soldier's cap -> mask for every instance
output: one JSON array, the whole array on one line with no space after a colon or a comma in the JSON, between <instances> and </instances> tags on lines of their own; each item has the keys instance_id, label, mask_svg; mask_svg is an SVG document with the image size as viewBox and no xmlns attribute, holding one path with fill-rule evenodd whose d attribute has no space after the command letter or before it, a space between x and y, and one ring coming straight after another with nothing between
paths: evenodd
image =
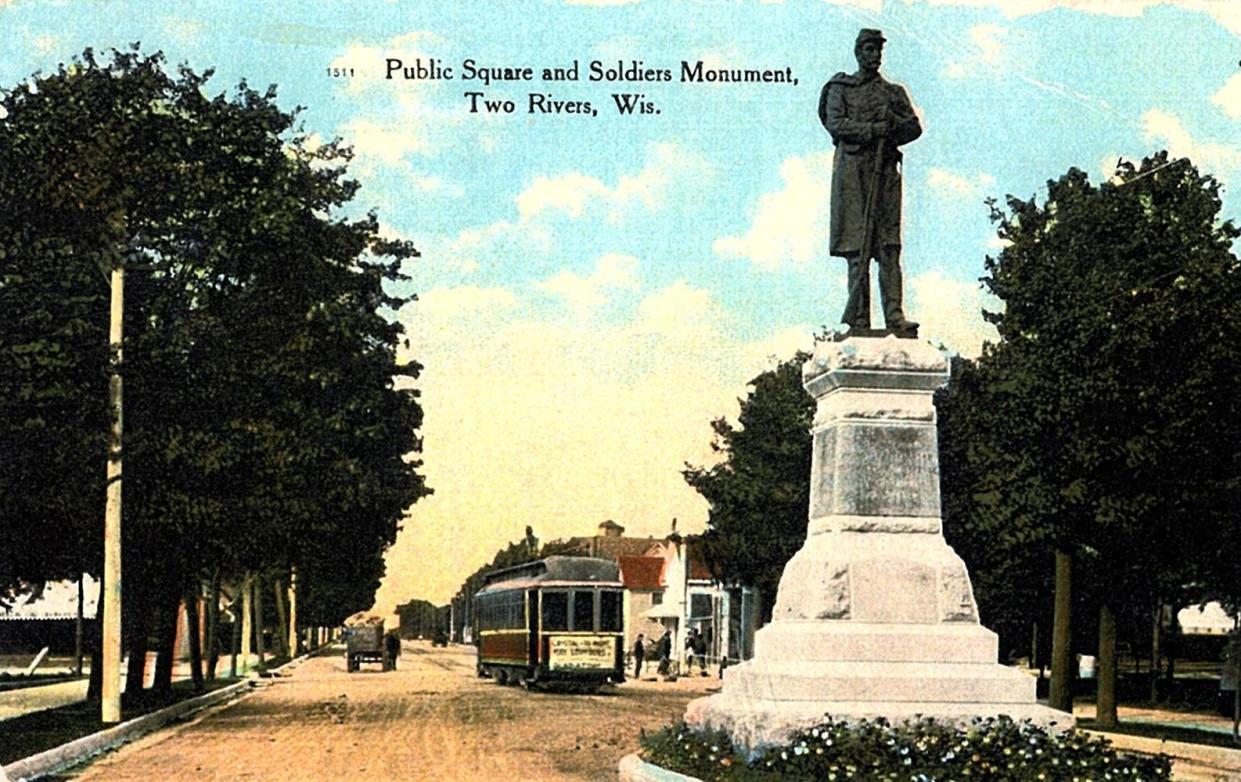
<instances>
[{"instance_id":1,"label":"soldier's cap","mask_svg":"<svg viewBox=\"0 0 1241 782\"><path fill-rule=\"evenodd\" d=\"M882 36L881 30L865 28L860 30L855 42L855 46L860 46L867 41L877 41L881 44L887 40Z\"/></svg>"}]
</instances>

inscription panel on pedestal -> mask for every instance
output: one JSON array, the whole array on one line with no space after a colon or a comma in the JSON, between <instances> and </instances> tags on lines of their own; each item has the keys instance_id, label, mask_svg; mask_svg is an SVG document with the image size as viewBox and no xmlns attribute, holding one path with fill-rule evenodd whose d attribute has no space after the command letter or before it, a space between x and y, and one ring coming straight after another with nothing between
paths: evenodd
<instances>
[{"instance_id":1,"label":"inscription panel on pedestal","mask_svg":"<svg viewBox=\"0 0 1241 782\"><path fill-rule=\"evenodd\" d=\"M913 425L891 426L842 422L816 433L814 440L811 517L833 514L868 516L940 516L940 504L936 434L933 426Z\"/></svg>"},{"instance_id":2,"label":"inscription panel on pedestal","mask_svg":"<svg viewBox=\"0 0 1241 782\"><path fill-rule=\"evenodd\" d=\"M813 440L811 480L810 517L816 518L833 513L833 490L836 474L835 446L836 426L815 433Z\"/></svg>"}]
</instances>

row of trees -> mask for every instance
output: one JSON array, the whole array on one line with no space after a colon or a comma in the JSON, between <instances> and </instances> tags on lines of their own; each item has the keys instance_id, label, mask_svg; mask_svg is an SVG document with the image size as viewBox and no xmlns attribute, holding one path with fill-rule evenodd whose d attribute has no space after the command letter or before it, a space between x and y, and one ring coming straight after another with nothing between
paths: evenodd
<instances>
[{"instance_id":1,"label":"row of trees","mask_svg":"<svg viewBox=\"0 0 1241 782\"><path fill-rule=\"evenodd\" d=\"M1005 304L1003 312L986 314L1001 336L973 365L961 362L959 376L942 401L941 442L953 470L945 475L945 523L950 542L988 558L1005 582L1046 589L1046 551L1055 552L1052 704L1063 709L1071 703L1069 657L1074 608L1097 616L1099 675L1098 720L1114 725L1117 623L1150 627L1156 645L1163 608L1216 598L1235 606L1241 586L1236 515L1241 486L1241 268L1230 247L1241 231L1221 217L1220 184L1185 160L1161 154L1135 165L1123 163L1111 181L1095 186L1076 169L1050 183L1044 202L1011 198L992 214L1006 249L987 261L983 284Z\"/></svg>"},{"instance_id":2,"label":"row of trees","mask_svg":"<svg viewBox=\"0 0 1241 782\"><path fill-rule=\"evenodd\" d=\"M410 243L381 239L376 215L348 216L358 186L345 172L352 153L339 142L314 147L292 113L277 106L275 87L259 92L243 82L228 94L208 95L209 72L167 68L160 54L145 55L135 46L101 61L90 50L52 75L37 74L0 96L0 353L0 596L27 583L101 572L108 409L108 271L125 263L124 636L131 660L143 660L150 635L169 653L177 604L206 585L239 584L256 574L299 576L299 615L306 624L331 625L370 604L383 571L383 556L407 507L429 491L416 468L422 412L411 384L420 367L397 359L404 335L392 314L411 298L393 294L402 262L418 255Z\"/></svg>"},{"instance_id":3,"label":"row of trees","mask_svg":"<svg viewBox=\"0 0 1241 782\"><path fill-rule=\"evenodd\" d=\"M1068 707L1073 625L1097 628L1100 665L1099 719L1106 724L1115 720L1115 650L1117 625L1151 631L1157 645L1162 608L1219 598L1235 609L1241 600L1240 530L1235 518L1241 492L1241 268L1230 247L1241 231L1220 217L1219 184L1184 161L1160 154L1137 165L1123 164L1112 181L1096 186L1076 169L1049 184L1044 201L1013 199L991 210L1005 248L987 261L983 284L1005 305L1002 312L984 314L1001 336L977 361L954 360L952 383L937 396L945 535L969 565L984 622L999 631L1005 649L1030 648L1032 626L1054 626L1053 706ZM706 550L717 573L774 591L784 564L805 538L813 403L800 387L801 354L754 379L737 425L717 420L715 446L725 459L711 468L688 468L684 476L711 504ZM1072 621L1074 610L1096 616L1097 622Z\"/></svg>"}]
</instances>

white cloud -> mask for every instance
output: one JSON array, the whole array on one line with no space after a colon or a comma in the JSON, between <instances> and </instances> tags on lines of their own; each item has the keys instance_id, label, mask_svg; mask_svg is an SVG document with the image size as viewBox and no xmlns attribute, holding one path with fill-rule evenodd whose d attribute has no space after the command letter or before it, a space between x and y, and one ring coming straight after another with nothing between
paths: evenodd
<instances>
[{"instance_id":1,"label":"white cloud","mask_svg":"<svg viewBox=\"0 0 1241 782\"><path fill-rule=\"evenodd\" d=\"M971 176L958 173L945 169L932 167L928 172L927 184L934 191L944 197L955 198L974 197L982 195L990 188L995 185L996 181L994 177L985 173L979 173Z\"/></svg>"},{"instance_id":2,"label":"white cloud","mask_svg":"<svg viewBox=\"0 0 1241 782\"><path fill-rule=\"evenodd\" d=\"M830 5L851 6L875 13L881 13L883 10L883 0L823 0Z\"/></svg>"},{"instance_id":3,"label":"white cloud","mask_svg":"<svg viewBox=\"0 0 1241 782\"><path fill-rule=\"evenodd\" d=\"M1237 35L1241 35L1241 5L1234 0L905 0L906 5L921 1L933 6L950 6L980 8L996 8L1011 19L1062 8L1088 14L1128 17L1140 17L1147 8L1159 6L1173 6L1207 14L1223 27Z\"/></svg>"},{"instance_id":4,"label":"white cloud","mask_svg":"<svg viewBox=\"0 0 1241 782\"><path fill-rule=\"evenodd\" d=\"M507 289L495 287L462 286L454 288L435 288L420 294L417 306L421 315L440 321L453 321L464 318L473 319L481 315L508 311L517 305L516 296Z\"/></svg>"},{"instance_id":5,"label":"white cloud","mask_svg":"<svg viewBox=\"0 0 1241 782\"><path fill-rule=\"evenodd\" d=\"M387 59L400 60L404 66L412 67L419 61L425 68L433 59L443 62L434 52L446 43L434 33L417 31L394 37L380 44L352 42L329 63L330 67L353 75L335 77L338 93L343 98L357 102L356 107L338 129L341 136L356 152L353 173L365 178L382 173L403 178L411 188L422 192L457 198L465 193L460 186L424 172L420 159L438 155L445 149L462 142L464 118L459 111L441 107L436 97L445 94L445 82L434 80L406 80L397 76L387 79ZM476 132L480 126L472 122L470 132Z\"/></svg>"},{"instance_id":6,"label":"white cloud","mask_svg":"<svg viewBox=\"0 0 1241 782\"><path fill-rule=\"evenodd\" d=\"M596 199L604 200L611 198L613 191L599 179L575 172L551 177L538 177L516 197L517 208L523 220L528 220L542 212L549 210L559 210L572 217L580 217L589 202Z\"/></svg>"},{"instance_id":7,"label":"white cloud","mask_svg":"<svg viewBox=\"0 0 1241 782\"><path fill-rule=\"evenodd\" d=\"M920 337L935 342L941 342L954 351L967 356L980 355L982 343L987 340L994 341L999 338L993 326L982 319L981 312L985 302L989 309L999 308L984 295L979 283L961 281L947 277L937 269L909 280L910 299L906 311L921 324Z\"/></svg>"},{"instance_id":8,"label":"white cloud","mask_svg":"<svg viewBox=\"0 0 1241 782\"><path fill-rule=\"evenodd\" d=\"M778 363L790 359L799 351L812 351L814 343L814 328L807 324L798 324L786 328L763 339L746 345L742 356L743 364L762 369L774 368Z\"/></svg>"},{"instance_id":9,"label":"white cloud","mask_svg":"<svg viewBox=\"0 0 1241 782\"><path fill-rule=\"evenodd\" d=\"M419 248L423 251L423 263L432 262L442 269L471 273L482 267L494 268L500 266L516 256L530 256L548 253L553 246L553 237L545 226L537 224L520 225L505 220L501 220L486 226L463 229L456 236L420 235L417 240Z\"/></svg>"},{"instance_id":10,"label":"white cloud","mask_svg":"<svg viewBox=\"0 0 1241 782\"><path fill-rule=\"evenodd\" d=\"M420 114L422 102L410 95L399 95L394 98L391 104L392 113L377 119L372 119L360 114L342 125L342 134L360 156L372 158L388 166L394 165L410 154L431 152L432 143L428 133L429 126L419 123L406 121Z\"/></svg>"},{"instance_id":11,"label":"white cloud","mask_svg":"<svg viewBox=\"0 0 1241 782\"><path fill-rule=\"evenodd\" d=\"M563 300L568 308L578 317L586 317L605 303L610 290L617 289L636 290L639 284L636 272L640 263L633 256L609 252L598 259L593 273L585 277L568 270L563 270L546 280L536 283L536 287Z\"/></svg>"},{"instance_id":12,"label":"white cloud","mask_svg":"<svg viewBox=\"0 0 1241 782\"><path fill-rule=\"evenodd\" d=\"M760 195L751 226L743 236L723 236L712 244L716 255L732 258L747 258L760 267L769 270L775 269L785 262L803 263L818 257L823 249L828 227L831 169L831 153L821 153L804 157L795 156L787 159L780 165L781 189Z\"/></svg>"},{"instance_id":13,"label":"white cloud","mask_svg":"<svg viewBox=\"0 0 1241 782\"><path fill-rule=\"evenodd\" d=\"M346 92L354 93L372 90L386 95L394 84L404 90L416 90L432 82L417 80L404 80L395 72L391 80L387 79L389 58L400 60L404 66L414 67L416 60L427 66L434 55L428 50L443 46L444 40L435 33L427 31L416 31L392 37L379 45L354 41L349 43L343 52L329 63L329 67L346 71L351 71L353 75L340 78L340 84Z\"/></svg>"},{"instance_id":14,"label":"white cloud","mask_svg":"<svg viewBox=\"0 0 1241 782\"><path fill-rule=\"evenodd\" d=\"M681 279L670 286L647 297L639 303L637 311L636 330L643 333L653 333L669 336L697 336L705 327L713 329L712 323L719 322L713 317L716 309L707 290L690 285Z\"/></svg>"},{"instance_id":15,"label":"white cloud","mask_svg":"<svg viewBox=\"0 0 1241 782\"><path fill-rule=\"evenodd\" d=\"M597 204L604 209L608 220L615 221L622 219L627 211L639 205L651 211L659 208L675 193L698 185L713 174L705 160L691 150L675 143L665 142L649 145L643 168L635 173L620 176L614 185L609 185L600 179L580 172L570 172L554 176L539 176L515 198L521 221L525 223L546 212L560 212L574 218L580 217Z\"/></svg>"},{"instance_id":16,"label":"white cloud","mask_svg":"<svg viewBox=\"0 0 1241 782\"><path fill-rule=\"evenodd\" d=\"M175 17L170 17L165 20L162 26L165 35L176 40L180 43L187 45L192 45L200 42L206 30L205 26L201 21Z\"/></svg>"},{"instance_id":17,"label":"white cloud","mask_svg":"<svg viewBox=\"0 0 1241 782\"><path fill-rule=\"evenodd\" d=\"M1241 119L1241 72L1232 76L1221 89L1212 96L1212 102L1221 108L1231 119Z\"/></svg>"},{"instance_id":18,"label":"white cloud","mask_svg":"<svg viewBox=\"0 0 1241 782\"><path fill-rule=\"evenodd\" d=\"M969 29L969 55L964 59L950 61L944 71L944 75L953 78L963 78L974 75L980 65L993 71L1004 63L1004 45L1003 40L1009 33L1008 28L990 23L975 25Z\"/></svg>"},{"instance_id":19,"label":"white cloud","mask_svg":"<svg viewBox=\"0 0 1241 782\"><path fill-rule=\"evenodd\" d=\"M1142 115L1141 119L1144 138L1148 143L1157 143L1166 147L1171 158L1187 157L1205 173L1210 173L1224 182L1241 169L1241 150L1238 146L1211 141L1194 139L1177 116L1161 109L1151 109Z\"/></svg>"}]
</instances>

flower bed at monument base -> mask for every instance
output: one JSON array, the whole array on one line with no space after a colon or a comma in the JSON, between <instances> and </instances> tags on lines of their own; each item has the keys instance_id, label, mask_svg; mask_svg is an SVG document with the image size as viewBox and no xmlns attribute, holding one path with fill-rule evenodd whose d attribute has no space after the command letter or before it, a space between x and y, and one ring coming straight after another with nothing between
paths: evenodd
<instances>
[{"instance_id":1,"label":"flower bed at monument base","mask_svg":"<svg viewBox=\"0 0 1241 782\"><path fill-rule=\"evenodd\" d=\"M750 760L736 748L724 732L700 733L681 722L641 737L642 757L648 763L709 782L716 780L900 780L904 782L946 782L950 780L992 780L1005 782L1111 780L1157 782L1171 779L1171 760L1165 756L1151 757L1119 754L1104 740L1073 731L1055 735L1027 723L1019 723L1004 717L978 720L963 730L927 720L891 725L885 720L835 721L828 717L819 725L794 736L788 744L766 749Z\"/></svg>"}]
</instances>

